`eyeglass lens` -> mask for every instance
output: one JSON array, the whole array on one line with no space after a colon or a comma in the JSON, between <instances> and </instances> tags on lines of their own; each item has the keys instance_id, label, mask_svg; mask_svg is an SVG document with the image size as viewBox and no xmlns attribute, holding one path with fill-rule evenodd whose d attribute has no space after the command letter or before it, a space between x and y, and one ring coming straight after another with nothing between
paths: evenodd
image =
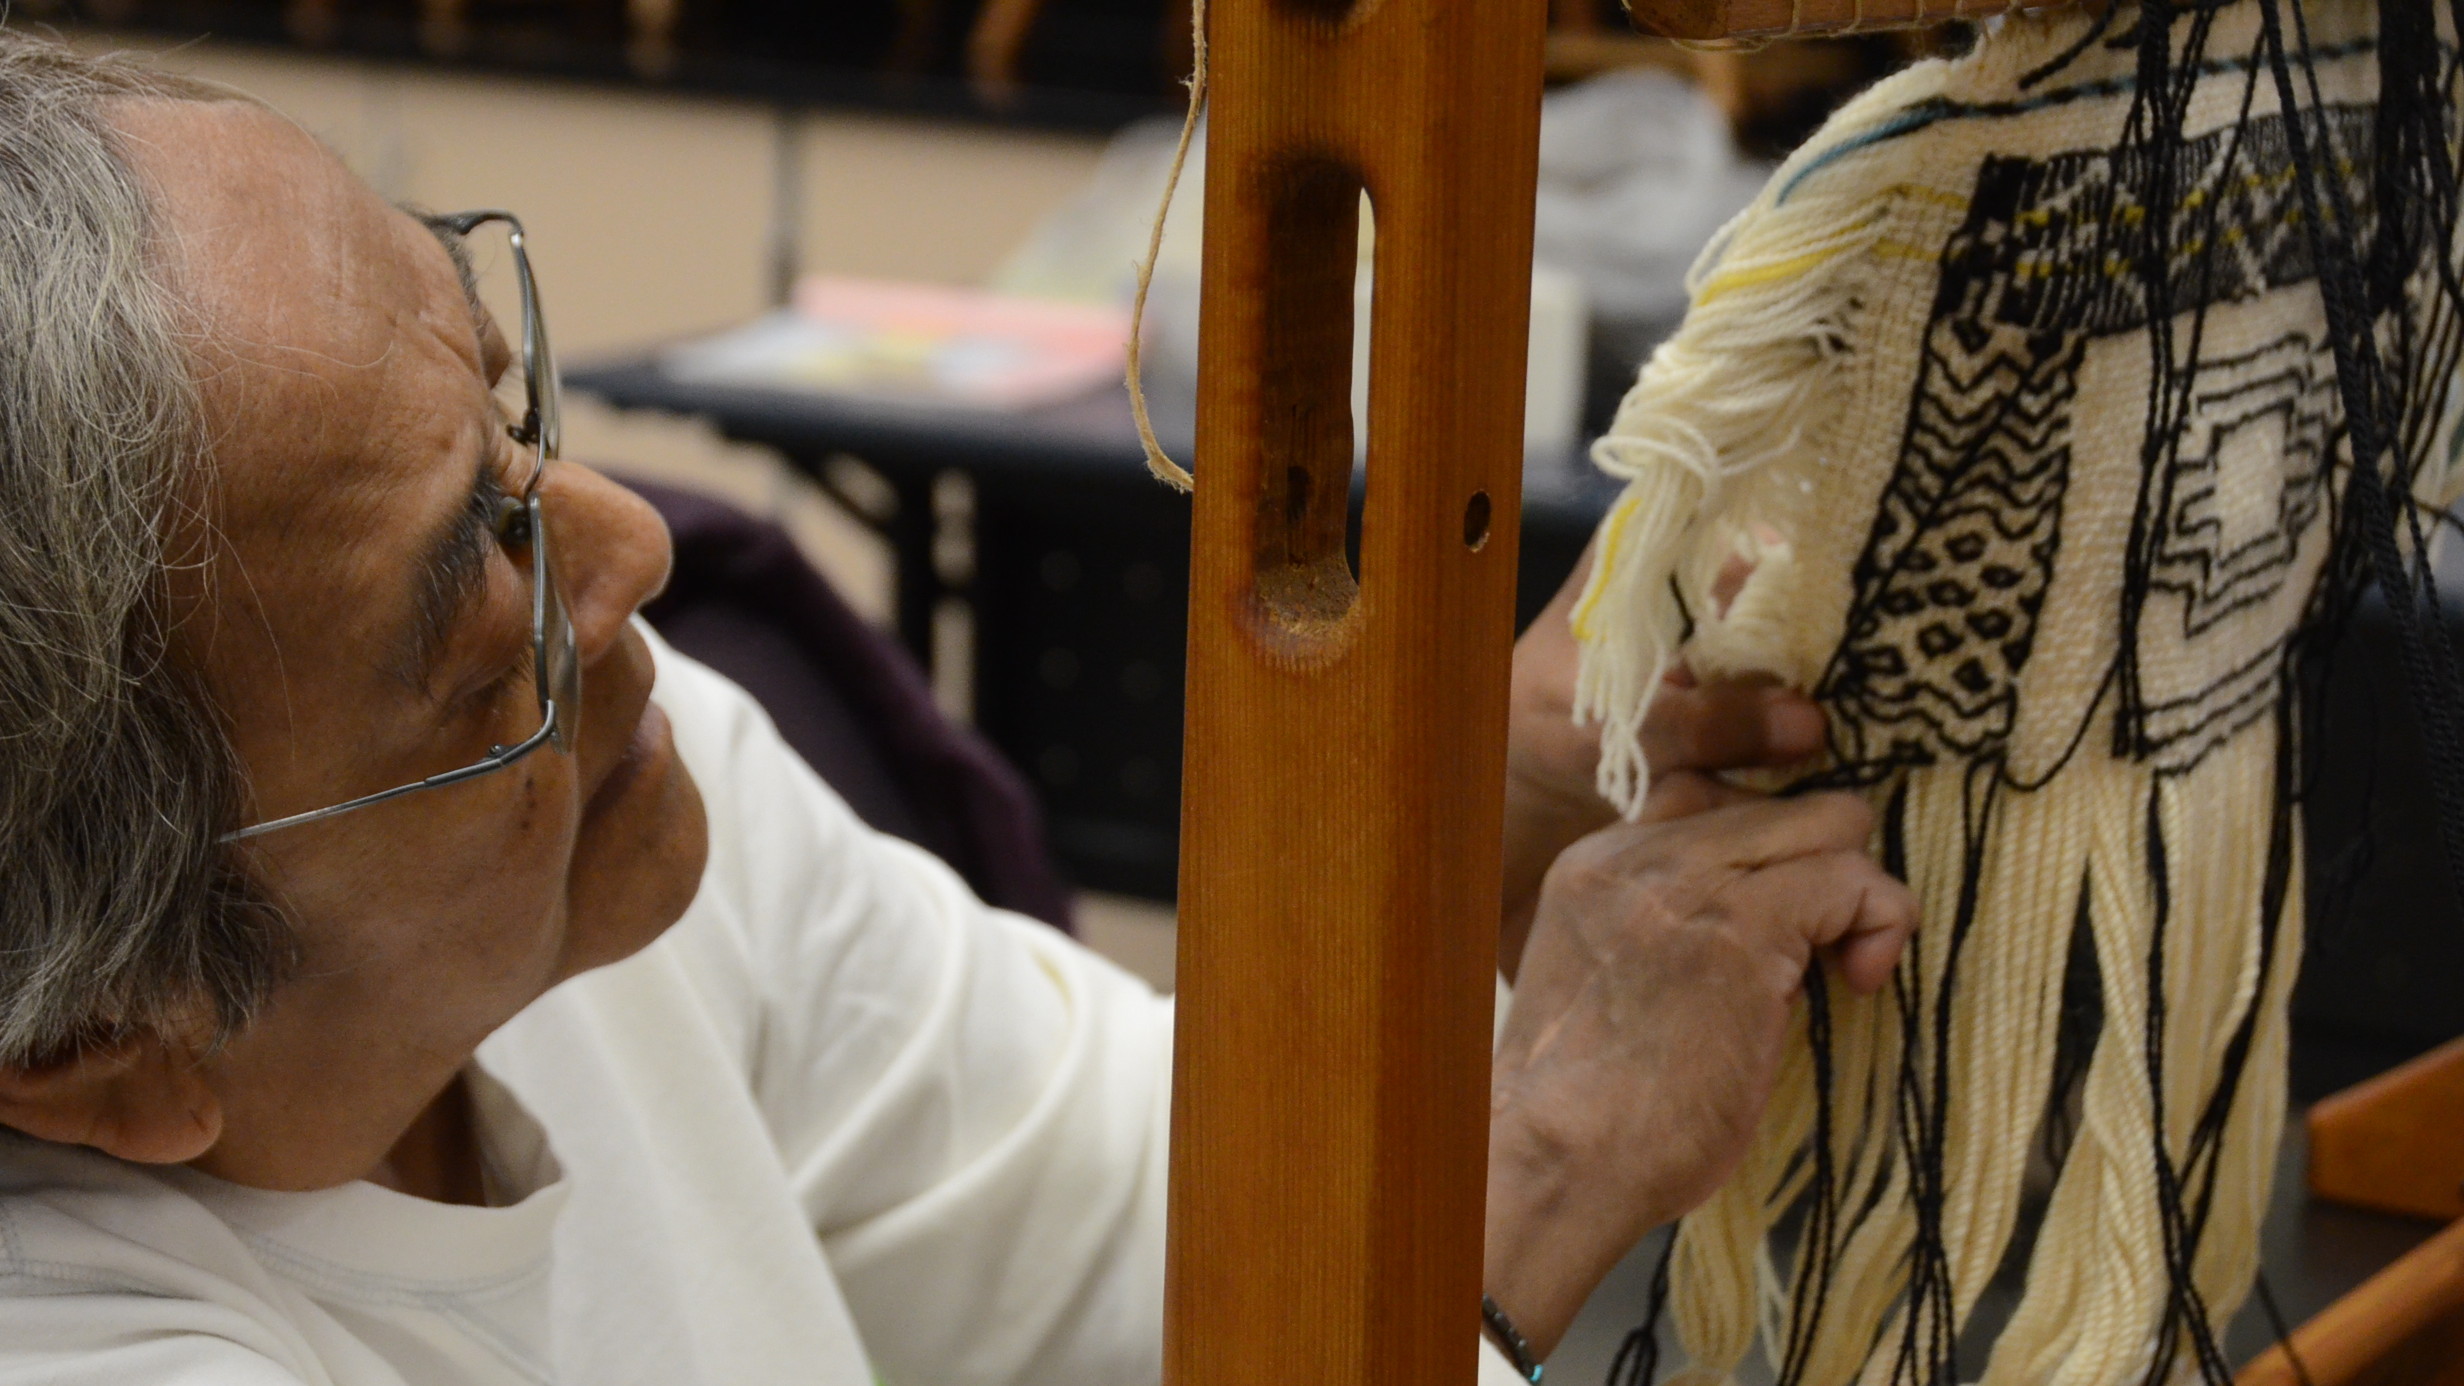
<instances>
[{"instance_id":1,"label":"eyeglass lens","mask_svg":"<svg viewBox=\"0 0 2464 1386\"><path fill-rule=\"evenodd\" d=\"M550 719L550 740L559 752L569 752L578 734L580 707L580 667L569 611L559 586L539 489L550 461L557 457L560 440L559 381L521 224L507 216L506 225L519 296L524 410L514 435L533 449L537 463L525 503L529 510L532 552L534 656L542 714Z\"/></svg>"}]
</instances>

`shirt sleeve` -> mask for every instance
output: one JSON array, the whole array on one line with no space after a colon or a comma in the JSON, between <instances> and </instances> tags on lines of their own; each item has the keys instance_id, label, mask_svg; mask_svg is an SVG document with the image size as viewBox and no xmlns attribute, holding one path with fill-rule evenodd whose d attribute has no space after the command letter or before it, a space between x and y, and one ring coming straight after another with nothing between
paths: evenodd
<instances>
[{"instance_id":1,"label":"shirt sleeve","mask_svg":"<svg viewBox=\"0 0 2464 1386\"><path fill-rule=\"evenodd\" d=\"M887 1382L959 1386L975 1383L1148 1383L1159 1379L1171 1007L1147 986L1049 927L982 905L954 873L923 851L867 829L799 759L742 691L659 645L659 692L707 805L712 853L698 906L734 916L753 1017L745 1032L752 1087L795 1194L820 1238L877 1369Z\"/></svg>"},{"instance_id":2,"label":"shirt sleeve","mask_svg":"<svg viewBox=\"0 0 2464 1386\"><path fill-rule=\"evenodd\" d=\"M308 1386L302 1379L263 1357L228 1341L189 1332L164 1337L133 1333L118 1341L64 1353L0 1351L0 1386Z\"/></svg>"}]
</instances>

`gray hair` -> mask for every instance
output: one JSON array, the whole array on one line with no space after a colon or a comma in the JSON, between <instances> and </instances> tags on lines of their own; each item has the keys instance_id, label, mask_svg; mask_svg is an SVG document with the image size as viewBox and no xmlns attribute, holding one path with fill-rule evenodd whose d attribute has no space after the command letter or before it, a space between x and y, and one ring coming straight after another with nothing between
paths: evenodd
<instances>
[{"instance_id":1,"label":"gray hair","mask_svg":"<svg viewBox=\"0 0 2464 1386\"><path fill-rule=\"evenodd\" d=\"M166 580L169 544L202 495L207 443L179 302L166 282L145 191L122 156L104 111L117 97L228 97L121 59L84 57L55 42L0 30L0 1064L45 1064L135 1030L224 1039L252 1015L289 958L289 932L216 838L239 802L239 767L198 677L174 658Z\"/></svg>"}]
</instances>

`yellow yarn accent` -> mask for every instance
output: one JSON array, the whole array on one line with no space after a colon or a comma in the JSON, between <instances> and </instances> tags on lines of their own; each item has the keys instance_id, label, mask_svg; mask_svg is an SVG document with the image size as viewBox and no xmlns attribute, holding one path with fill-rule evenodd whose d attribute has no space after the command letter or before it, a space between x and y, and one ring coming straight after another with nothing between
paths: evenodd
<instances>
[{"instance_id":1,"label":"yellow yarn accent","mask_svg":"<svg viewBox=\"0 0 2464 1386\"><path fill-rule=\"evenodd\" d=\"M1801 275L1846 253L1847 246L1833 246L1795 256L1785 260L1717 276L1709 281L1694 298L1694 306L1699 307L1736 290L1771 283Z\"/></svg>"}]
</instances>

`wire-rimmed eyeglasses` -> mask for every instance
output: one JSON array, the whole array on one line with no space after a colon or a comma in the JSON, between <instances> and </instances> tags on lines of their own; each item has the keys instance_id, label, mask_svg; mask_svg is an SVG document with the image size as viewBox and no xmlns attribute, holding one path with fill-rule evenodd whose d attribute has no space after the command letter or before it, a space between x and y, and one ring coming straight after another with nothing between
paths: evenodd
<instances>
[{"instance_id":1,"label":"wire-rimmed eyeglasses","mask_svg":"<svg viewBox=\"0 0 2464 1386\"><path fill-rule=\"evenodd\" d=\"M478 762L373 794L255 824L222 835L226 843L329 818L418 792L471 780L508 767L547 743L569 755L579 715L580 671L569 610L555 579L540 492L546 469L559 452L559 386L520 220L509 211L486 209L431 218L434 225L462 237L493 221L507 227L521 310L521 362L526 403L520 420L506 426L513 441L533 451L533 467L519 495L502 498L493 526L497 540L511 553L528 552L531 577L533 666L540 725L534 733L510 745L494 745Z\"/></svg>"}]
</instances>

